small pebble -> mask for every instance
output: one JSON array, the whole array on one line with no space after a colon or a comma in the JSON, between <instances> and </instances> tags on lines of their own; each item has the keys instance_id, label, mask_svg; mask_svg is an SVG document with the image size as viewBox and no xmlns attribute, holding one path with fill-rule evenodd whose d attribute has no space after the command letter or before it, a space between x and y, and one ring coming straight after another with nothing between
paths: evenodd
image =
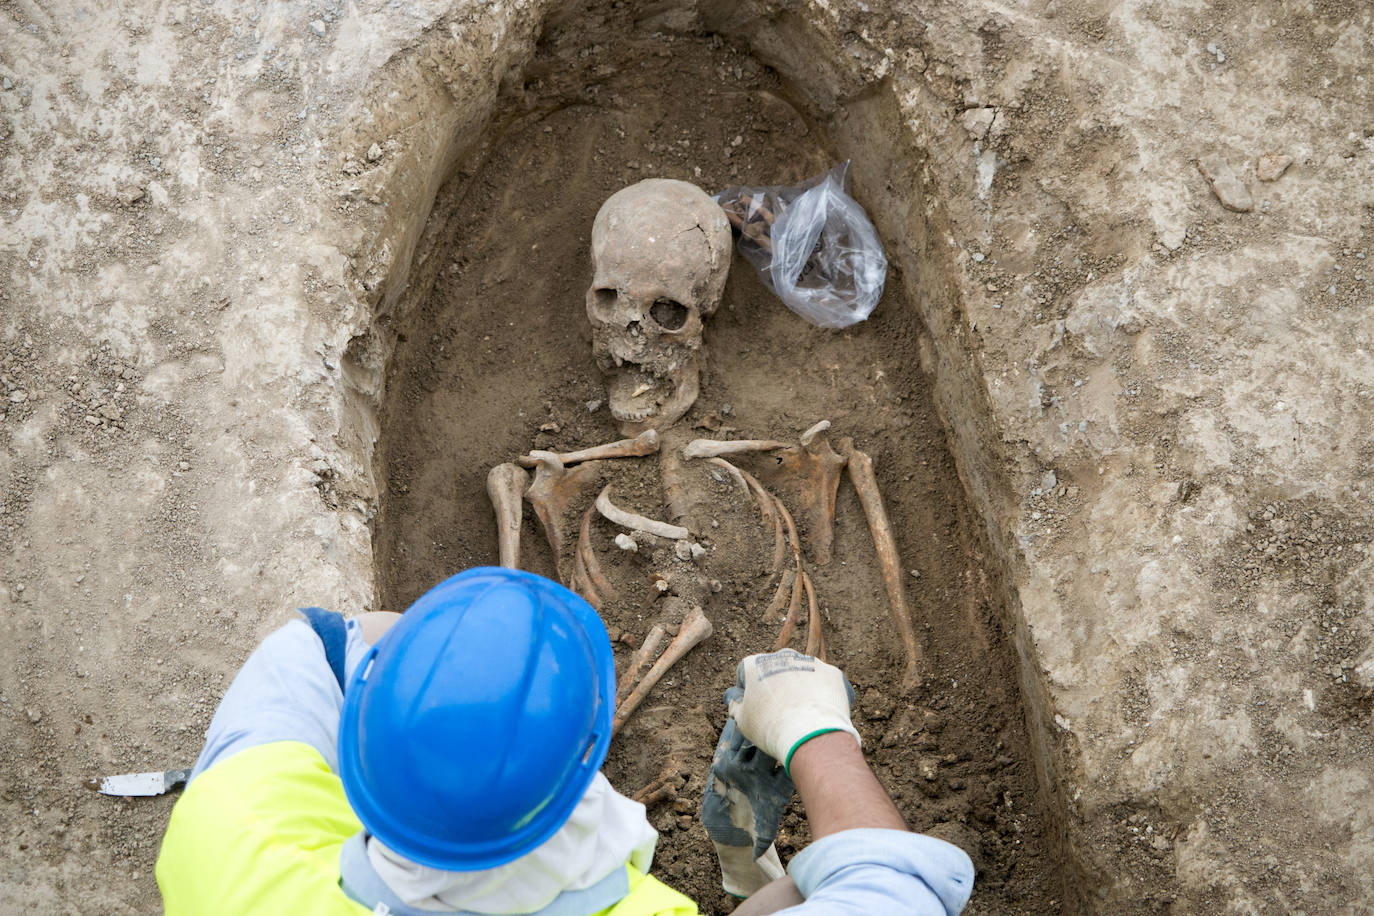
<instances>
[{"instance_id":1,"label":"small pebble","mask_svg":"<svg viewBox=\"0 0 1374 916\"><path fill-rule=\"evenodd\" d=\"M594 399L586 402L586 408L589 413L594 413L601 407L603 402L599 399Z\"/></svg>"},{"instance_id":2,"label":"small pebble","mask_svg":"<svg viewBox=\"0 0 1374 916\"><path fill-rule=\"evenodd\" d=\"M315 19L310 24L311 29L319 36L324 36L326 31L325 23L319 19Z\"/></svg>"},{"instance_id":3,"label":"small pebble","mask_svg":"<svg viewBox=\"0 0 1374 916\"><path fill-rule=\"evenodd\" d=\"M367 157L368 161L373 162L380 160L383 154L381 147L377 143L373 143L369 148L367 152Z\"/></svg>"},{"instance_id":4,"label":"small pebble","mask_svg":"<svg viewBox=\"0 0 1374 916\"><path fill-rule=\"evenodd\" d=\"M6 77L0 82L0 87L1 85L5 91L13 90L14 84L10 78Z\"/></svg>"},{"instance_id":5,"label":"small pebble","mask_svg":"<svg viewBox=\"0 0 1374 916\"><path fill-rule=\"evenodd\" d=\"M1224 208L1237 212L1246 212L1253 209L1253 200L1248 190L1225 161L1218 156L1208 156L1199 160L1198 165L1199 170Z\"/></svg>"},{"instance_id":6,"label":"small pebble","mask_svg":"<svg viewBox=\"0 0 1374 916\"><path fill-rule=\"evenodd\" d=\"M1259 180L1267 182L1276 181L1288 168L1294 162L1293 157L1285 154L1271 153L1266 153L1259 158L1256 169L1256 173Z\"/></svg>"},{"instance_id":7,"label":"small pebble","mask_svg":"<svg viewBox=\"0 0 1374 916\"><path fill-rule=\"evenodd\" d=\"M190 464L185 461L180 461L178 464L178 469L182 471L186 471L190 469Z\"/></svg>"}]
</instances>

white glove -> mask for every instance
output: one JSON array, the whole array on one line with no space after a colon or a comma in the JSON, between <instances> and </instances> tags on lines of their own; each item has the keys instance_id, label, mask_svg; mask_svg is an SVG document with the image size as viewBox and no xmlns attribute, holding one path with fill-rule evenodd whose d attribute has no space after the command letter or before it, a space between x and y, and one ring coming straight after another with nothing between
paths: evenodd
<instances>
[{"instance_id":1,"label":"white glove","mask_svg":"<svg viewBox=\"0 0 1374 916\"><path fill-rule=\"evenodd\" d=\"M733 847L714 843L722 873L722 888L736 898L747 898L769 883L786 874L774 845L770 845L764 855L755 860L751 847Z\"/></svg>"},{"instance_id":2,"label":"white glove","mask_svg":"<svg viewBox=\"0 0 1374 916\"><path fill-rule=\"evenodd\" d=\"M850 719L852 689L838 668L791 649L785 649L774 653L749 656L740 662L737 671L737 687L727 693L728 708L740 731L750 742L790 770L790 761L797 748L813 737L833 731L843 731L861 740Z\"/></svg>"}]
</instances>

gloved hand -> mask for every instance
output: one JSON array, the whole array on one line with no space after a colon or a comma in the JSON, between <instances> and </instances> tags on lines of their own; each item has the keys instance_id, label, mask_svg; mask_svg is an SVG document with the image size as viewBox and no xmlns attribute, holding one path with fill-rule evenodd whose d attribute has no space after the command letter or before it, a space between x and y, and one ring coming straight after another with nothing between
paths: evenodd
<instances>
[{"instance_id":1,"label":"gloved hand","mask_svg":"<svg viewBox=\"0 0 1374 916\"><path fill-rule=\"evenodd\" d=\"M715 847L722 873L722 886L726 892L738 897L746 897L784 873L773 844L783 812L795 791L791 779L780 765L744 738L731 718L726 723L716 749L702 798L701 819Z\"/></svg>"},{"instance_id":2,"label":"gloved hand","mask_svg":"<svg viewBox=\"0 0 1374 916\"><path fill-rule=\"evenodd\" d=\"M838 668L789 648L774 653L749 656L740 662L737 671L737 686L726 692L729 714L746 738L765 753L784 764L790 775L791 757L800 746L813 737L833 731L844 731L861 740L849 717L854 690Z\"/></svg>"}]
</instances>

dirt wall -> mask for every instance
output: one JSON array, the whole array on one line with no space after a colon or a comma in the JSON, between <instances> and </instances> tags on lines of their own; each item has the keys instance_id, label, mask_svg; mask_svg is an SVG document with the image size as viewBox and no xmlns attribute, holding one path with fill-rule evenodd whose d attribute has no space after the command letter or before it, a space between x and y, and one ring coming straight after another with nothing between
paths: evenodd
<instances>
[{"instance_id":1,"label":"dirt wall","mask_svg":"<svg viewBox=\"0 0 1374 916\"><path fill-rule=\"evenodd\" d=\"M998 554L1046 785L1063 793L1066 839L1099 912L1347 912L1370 900L1371 720L1370 379L1370 12L1360 3L1226 4L1054 2L1033 8L969 2L827 2L722 7L637 6L654 27L695 29L697 13L792 82L840 151L852 150L928 335L922 353L963 481ZM3 376L0 723L0 907L136 913L156 909L151 867L170 801L111 802L78 789L88 775L183 764L195 754L214 703L253 642L305 603L353 612L373 606L374 439L391 324L424 282L425 216L449 165L481 140L498 90L533 53L552 3L31 3L0 7L0 372Z\"/></svg>"}]
</instances>

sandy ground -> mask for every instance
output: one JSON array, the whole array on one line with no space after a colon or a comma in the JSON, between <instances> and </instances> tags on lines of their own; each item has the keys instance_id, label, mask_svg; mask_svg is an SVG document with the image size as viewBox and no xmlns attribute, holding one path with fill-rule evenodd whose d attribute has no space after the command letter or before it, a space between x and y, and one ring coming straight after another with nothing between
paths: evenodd
<instances>
[{"instance_id":1,"label":"sandy ground","mask_svg":"<svg viewBox=\"0 0 1374 916\"><path fill-rule=\"evenodd\" d=\"M837 649L861 672L860 726L915 827L941 824L983 860L978 912L1346 913L1374 903L1374 614L1370 597L1371 277L1374 158L1370 11L1360 3L969 2L511 3L48 3L0 1L0 544L0 911L155 912L151 867L171 800L104 800L80 788L87 776L188 763L226 682L256 640L307 603L353 612L405 601L447 568L493 558L478 475L535 443L565 446L608 438L579 308L588 224L604 194L651 171L703 183L791 180L844 156L894 261L887 297L873 321L848 335L817 335L779 309L737 260L696 420L731 406L738 433L794 436L821 409L874 453L908 559L927 584L912 591L933 671L915 696L897 697L882 634L840 614L878 601L868 566L821 588ZM731 659L769 634L728 616L754 597L716 608L719 636L626 734L648 748L676 698L710 731ZM660 808L668 875L716 907L698 829ZM865 564L858 512L841 500L841 550ZM630 784L650 774L621 747L611 771ZM827 383L796 368L807 360L844 367ZM464 401L497 378L508 381L500 402ZM534 360L546 378L510 381L515 360ZM566 333L512 328L568 315ZM438 462L447 432L468 434ZM795 814L785 839L805 841Z\"/></svg>"}]
</instances>

